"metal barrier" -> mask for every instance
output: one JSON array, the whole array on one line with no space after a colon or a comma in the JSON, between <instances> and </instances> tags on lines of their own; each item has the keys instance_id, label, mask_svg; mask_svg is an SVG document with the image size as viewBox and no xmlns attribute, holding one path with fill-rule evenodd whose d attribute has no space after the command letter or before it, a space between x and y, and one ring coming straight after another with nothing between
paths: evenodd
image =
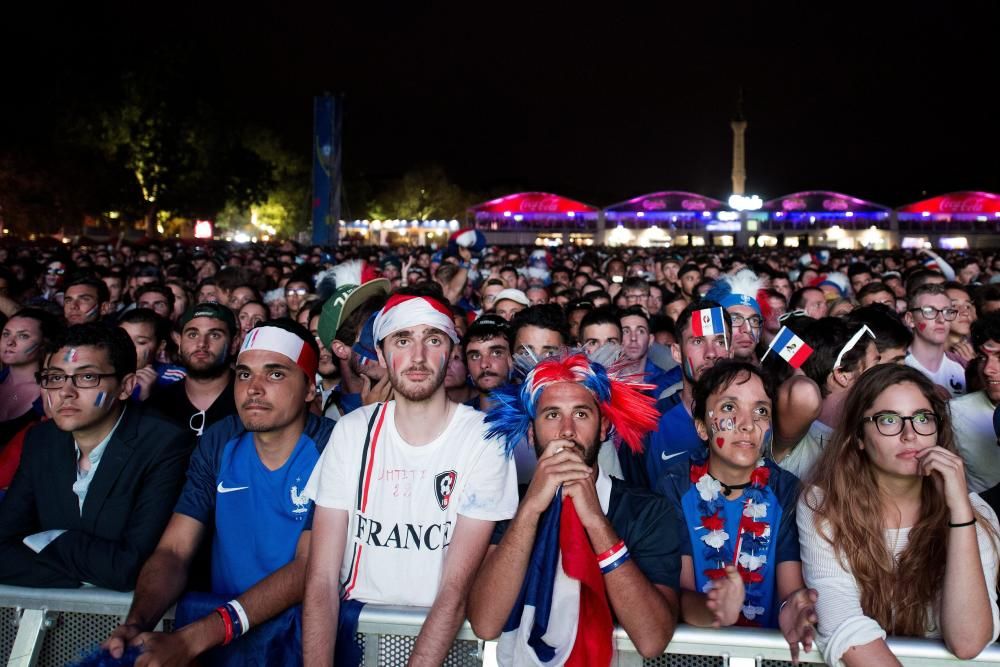
<instances>
[{"instance_id":1,"label":"metal barrier","mask_svg":"<svg viewBox=\"0 0 1000 667\"><path fill-rule=\"evenodd\" d=\"M8 667L60 667L86 653L107 636L126 615L132 600L132 595L93 588L73 589L35 589L0 585L0 655L8 655ZM637 653L624 631L619 628L615 631L616 663L622 667L714 667L721 665L736 667L776 667L790 664L788 648L779 632L746 628L706 629L682 625L677 629L665 655L645 661ZM404 665L428 610L422 608L366 606L360 615L359 635L364 645L365 666L374 667ZM922 666L939 665L953 667L959 663L938 640L896 638L889 641L890 648L904 665ZM446 667L475 667L495 665L495 643L478 640L465 622L445 663ZM970 664L1000 666L1000 645L991 645ZM821 655L815 650L799 657L804 663L822 663ZM168 613L163 627L170 630L172 613Z\"/></svg>"}]
</instances>

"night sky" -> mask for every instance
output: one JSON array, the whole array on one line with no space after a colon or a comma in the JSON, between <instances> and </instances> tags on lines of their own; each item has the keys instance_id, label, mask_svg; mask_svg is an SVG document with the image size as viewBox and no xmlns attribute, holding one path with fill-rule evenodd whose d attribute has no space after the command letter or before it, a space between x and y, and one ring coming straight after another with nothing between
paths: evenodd
<instances>
[{"instance_id":1,"label":"night sky","mask_svg":"<svg viewBox=\"0 0 1000 667\"><path fill-rule=\"evenodd\" d=\"M627 14L613 10L618 3L602 3L599 10L581 10L578 4L467 3L451 5L370 1L316 10L301 4L274 3L270 8L205 3L173 6L153 16L130 8L60 12L44 7L5 9L0 32L4 76L0 140L27 145L43 137L54 118L85 105L101 105L103 92L127 69L138 69L176 53L192 88L222 110L272 129L293 149L310 152L311 96L328 90L345 94L345 174L377 185L421 165L440 164L459 185L484 194L523 189L549 190L601 205L660 189L685 189L720 198L728 196L731 161L731 120L742 84L748 121L748 189L766 199L804 189L834 189L894 206L958 188L1000 191L1000 54L995 36L1000 17L998 3L939 3L898 14L873 14L874 1L849 11L843 3L698 3L735 6L730 10L667 9Z\"/></svg>"}]
</instances>

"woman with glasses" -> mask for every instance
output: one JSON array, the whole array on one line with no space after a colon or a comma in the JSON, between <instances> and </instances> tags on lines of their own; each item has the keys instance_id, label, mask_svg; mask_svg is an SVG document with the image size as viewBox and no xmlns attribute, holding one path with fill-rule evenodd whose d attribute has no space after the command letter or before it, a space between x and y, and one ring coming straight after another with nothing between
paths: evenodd
<instances>
[{"instance_id":1,"label":"woman with glasses","mask_svg":"<svg viewBox=\"0 0 1000 667\"><path fill-rule=\"evenodd\" d=\"M797 516L805 583L818 591L818 642L829 665L899 665L886 643L885 636L941 637L950 651L962 659L972 658L997 637L1000 627L996 602L998 530L996 514L978 496L967 491L964 463L956 452L948 408L934 386L924 375L910 367L884 364L864 374L850 391L836 432L815 466L810 485L799 500Z\"/></svg>"}]
</instances>

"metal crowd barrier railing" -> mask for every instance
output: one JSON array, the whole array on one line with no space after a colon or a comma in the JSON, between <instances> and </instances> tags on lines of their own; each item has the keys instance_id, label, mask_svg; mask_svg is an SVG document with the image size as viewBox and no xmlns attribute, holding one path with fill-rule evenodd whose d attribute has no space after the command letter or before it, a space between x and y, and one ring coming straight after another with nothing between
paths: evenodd
<instances>
[{"instance_id":1,"label":"metal crowd barrier railing","mask_svg":"<svg viewBox=\"0 0 1000 667\"><path fill-rule=\"evenodd\" d=\"M9 667L62 666L94 648L127 615L132 595L94 588L70 589L40 589L0 586L0 627L0 650L6 652ZM778 632L746 628L706 629L682 625L677 629L665 655L658 658L643 661L622 629L615 630L616 664L625 667L650 666L691 667L713 664L740 667L787 665L790 658L787 645ZM365 666L370 667L404 665L415 636L419 633L427 612L424 608L365 606L360 618L359 633L364 643ZM888 646L906 666L956 665L960 662L938 641L918 639L891 639ZM450 667L495 665L495 643L479 641L465 622L445 663ZM1000 666L1000 645L991 645L970 664ZM815 650L799 657L801 662L822 663L822 656ZM167 613L167 625L173 616Z\"/></svg>"}]
</instances>

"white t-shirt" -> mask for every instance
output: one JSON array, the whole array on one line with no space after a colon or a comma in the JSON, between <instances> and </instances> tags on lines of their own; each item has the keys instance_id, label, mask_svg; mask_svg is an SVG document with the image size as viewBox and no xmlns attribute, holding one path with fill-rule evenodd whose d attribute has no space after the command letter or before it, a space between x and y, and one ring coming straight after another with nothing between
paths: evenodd
<instances>
[{"instance_id":1,"label":"white t-shirt","mask_svg":"<svg viewBox=\"0 0 1000 667\"><path fill-rule=\"evenodd\" d=\"M806 434L794 448L780 461L776 462L778 466L792 473L801 480L808 476L826 444L830 442L834 428L815 420L810 427Z\"/></svg>"},{"instance_id":2,"label":"white t-shirt","mask_svg":"<svg viewBox=\"0 0 1000 667\"><path fill-rule=\"evenodd\" d=\"M936 372L932 372L923 366L912 354L908 353L904 360L904 364L918 370L928 377L932 382L947 389L953 398L962 395L966 392L965 371L962 365L946 356L942 357L941 365Z\"/></svg>"},{"instance_id":3,"label":"white t-shirt","mask_svg":"<svg viewBox=\"0 0 1000 667\"><path fill-rule=\"evenodd\" d=\"M513 518L518 504L516 473L513 461L506 458L499 440L485 438L484 414L460 404L442 434L424 446L412 446L399 435L395 423L395 401L389 401L376 415L377 405L364 406L340 418L304 492L320 506L349 512L349 530L341 572L342 592L349 598L365 602L429 607L433 604L441 581L445 556L459 515L474 519L494 521Z\"/></svg>"},{"instance_id":4,"label":"white t-shirt","mask_svg":"<svg viewBox=\"0 0 1000 667\"><path fill-rule=\"evenodd\" d=\"M813 487L801 495L798 501L796 518L799 532L803 580L806 586L816 589L818 594L816 610L819 621L817 627L817 643L828 665L842 665L841 657L851 648L886 638L886 632L875 620L865 615L861 605L861 593L859 585L851 572L816 528L814 522L815 515L806 500L807 495L819 494L818 490ZM1000 615L997 604L998 545L992 542L984 527L977 524L976 529L981 560L992 616L992 644L1000 633ZM897 561L906 548L911 528L884 531L886 543ZM1000 530L996 514L977 494L970 493L970 500L974 509L996 529ZM932 605L927 612L927 637L940 638L940 621Z\"/></svg>"},{"instance_id":5,"label":"white t-shirt","mask_svg":"<svg viewBox=\"0 0 1000 667\"><path fill-rule=\"evenodd\" d=\"M956 444L965 463L969 490L978 493L988 490L1000 483L1000 450L993 424L993 415L995 408L983 390L953 399L949 402Z\"/></svg>"}]
</instances>

